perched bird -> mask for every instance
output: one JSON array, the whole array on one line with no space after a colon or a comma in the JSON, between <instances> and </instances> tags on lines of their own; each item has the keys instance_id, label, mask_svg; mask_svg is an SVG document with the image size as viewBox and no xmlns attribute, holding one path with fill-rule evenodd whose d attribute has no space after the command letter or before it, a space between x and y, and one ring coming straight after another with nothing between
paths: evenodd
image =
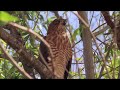
<instances>
[{"instance_id":1,"label":"perched bird","mask_svg":"<svg viewBox=\"0 0 120 90\"><path fill-rule=\"evenodd\" d=\"M51 48L53 55L52 59L50 56L50 52L49 51L43 42L41 42L40 46L40 50L43 56L51 70L54 69L54 76L55 74L58 78L63 79L67 79L68 75L68 71L69 71L71 67L72 57L72 49L71 44L67 35L66 28L66 19L64 19L60 17L61 18L56 19L50 23L49 27L48 25L48 30L47 35L43 38L47 41ZM53 59L54 66L52 65L52 61Z\"/></svg>"}]
</instances>

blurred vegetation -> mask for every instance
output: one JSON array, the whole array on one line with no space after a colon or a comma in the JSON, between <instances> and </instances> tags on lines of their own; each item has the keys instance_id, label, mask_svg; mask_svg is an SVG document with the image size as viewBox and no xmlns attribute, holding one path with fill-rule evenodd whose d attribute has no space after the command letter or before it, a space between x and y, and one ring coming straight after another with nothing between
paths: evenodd
<instances>
[{"instance_id":1,"label":"blurred vegetation","mask_svg":"<svg viewBox=\"0 0 120 90\"><path fill-rule=\"evenodd\" d=\"M3 12L5 11L0 11L0 26L3 26L7 24L5 23L11 22L15 22L23 26L30 28L35 32L42 36L45 36L47 31L48 26L56 17L54 13L50 11L11 11ZM74 42L73 52L73 56L72 67L70 73L73 77L72 76L73 80L75 78L84 79L85 77L85 72L83 55L83 51L82 32L83 28L80 24L79 26L78 18L71 12L73 11L59 11L59 14L63 17L68 19L67 27L66 27L68 32L70 35L69 36L72 43L73 44L72 39ZM109 27L106 31L101 33L97 36L96 37L97 42L101 50L101 51L106 59L107 67L109 71L110 76L113 78L120 78L120 52L116 47L115 45L112 45L112 47L110 47L110 43L114 41L112 37L112 34L108 32L110 31L110 29ZM19 73L17 69L9 62L0 48L0 79L23 79L24 77L23 75ZM93 33L98 31L105 27L107 25L106 24L99 27L101 24L105 23L104 19L101 14L102 13L98 12L89 11L89 18L90 28ZM39 46L40 42L39 42L31 35L23 31L19 30L18 30L21 34L25 42L25 47L29 50L31 50L36 58L38 58L39 52ZM95 71L95 78L101 78L108 79L105 69L102 73L101 77L99 77L101 69L103 65L103 63L96 47L95 43L93 42L94 65ZM16 54L15 50L14 50L6 43L2 40L1 40L5 47L8 51L11 56L15 58L18 57L18 54ZM120 13L118 12L112 12L111 14L111 18L116 18L120 16ZM19 61L17 61L20 67L23 64ZM95 30L98 26L99 28ZM109 33L109 34L105 34L108 33ZM107 56L105 55L108 54Z\"/></svg>"}]
</instances>

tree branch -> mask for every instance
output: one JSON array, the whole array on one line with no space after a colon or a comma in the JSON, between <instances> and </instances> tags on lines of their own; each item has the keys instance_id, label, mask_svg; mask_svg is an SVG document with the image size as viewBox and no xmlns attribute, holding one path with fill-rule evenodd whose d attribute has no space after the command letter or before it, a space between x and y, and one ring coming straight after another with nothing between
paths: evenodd
<instances>
[{"instance_id":1,"label":"tree branch","mask_svg":"<svg viewBox=\"0 0 120 90\"><path fill-rule=\"evenodd\" d=\"M105 26L104 28L98 31L93 33L95 36L96 36L102 33L108 29L109 29L109 26Z\"/></svg>"},{"instance_id":2,"label":"tree branch","mask_svg":"<svg viewBox=\"0 0 120 90\"><path fill-rule=\"evenodd\" d=\"M1 38L15 50L16 50L17 53L24 57L24 61L25 59L28 63L29 64L35 68L38 73L42 76L47 79L48 78L53 78L53 75L55 77L53 73L49 70L47 69L45 65L42 64L39 60L34 57L34 55L31 55L29 51L28 51L22 46L21 42L18 42L17 39L16 39L8 33L2 28L0 26L0 38Z\"/></svg>"},{"instance_id":3,"label":"tree branch","mask_svg":"<svg viewBox=\"0 0 120 90\"><path fill-rule=\"evenodd\" d=\"M8 24L18 28L31 34L37 39L40 41L42 41L47 47L50 53L51 58L53 58L53 54L50 46L43 38L44 37L42 37L31 29L25 27L15 23L10 23ZM47 66L45 62L44 64L45 64L47 68L49 69L49 67L47 67L48 65Z\"/></svg>"},{"instance_id":4,"label":"tree branch","mask_svg":"<svg viewBox=\"0 0 120 90\"><path fill-rule=\"evenodd\" d=\"M2 46L1 41L0 42L0 47L1 49L9 60L18 70L19 72L27 78L29 79L33 79L24 69L19 66L18 65L16 61L9 55L6 49Z\"/></svg>"},{"instance_id":5,"label":"tree branch","mask_svg":"<svg viewBox=\"0 0 120 90\"><path fill-rule=\"evenodd\" d=\"M110 76L107 68L106 65L105 57L103 56L101 51L96 41L96 37L94 35L90 30L88 26L90 25L85 25L85 23L83 24L87 27L85 28L88 28L88 30L90 33L95 43L100 55L105 66L105 68L107 72L108 77L110 78ZM82 17L82 15L80 19L79 17L81 16L79 15L78 13L77 15L79 19L82 20L84 19L81 19ZM85 20L84 21L85 22L87 23ZM82 22L83 22L83 21L82 21Z\"/></svg>"},{"instance_id":6,"label":"tree branch","mask_svg":"<svg viewBox=\"0 0 120 90\"><path fill-rule=\"evenodd\" d=\"M85 26L85 27L89 28L89 24L82 18L83 17L78 14L79 13L71 12L74 13L76 15Z\"/></svg>"},{"instance_id":7,"label":"tree branch","mask_svg":"<svg viewBox=\"0 0 120 90\"><path fill-rule=\"evenodd\" d=\"M92 46L92 38L90 33L88 29L89 29L88 18L87 17L87 13L84 11L77 11L78 13L79 20L79 24L82 24L84 27L85 22L86 24L85 27L87 25L87 29L86 27L83 28L83 36L82 34L83 45L84 49L83 47L84 60L85 70L87 80L88 79L94 79L95 78L94 69L93 55Z\"/></svg>"},{"instance_id":8,"label":"tree branch","mask_svg":"<svg viewBox=\"0 0 120 90\"><path fill-rule=\"evenodd\" d=\"M115 25L111 19L109 13L109 11L101 11L102 15L103 15L106 22L111 28L114 33L114 31Z\"/></svg>"},{"instance_id":9,"label":"tree branch","mask_svg":"<svg viewBox=\"0 0 120 90\"><path fill-rule=\"evenodd\" d=\"M11 25L7 24L8 25L3 26L3 28L10 30L10 34L20 42L23 44L23 47L25 43L21 35L18 31L17 28ZM30 75L35 78L33 70L33 68L29 65L27 63L22 56L19 56L18 58L22 64L24 68L25 71Z\"/></svg>"},{"instance_id":10,"label":"tree branch","mask_svg":"<svg viewBox=\"0 0 120 90\"><path fill-rule=\"evenodd\" d=\"M50 12L54 13L54 14L58 19L60 17L58 13L58 11L52 11Z\"/></svg>"}]
</instances>

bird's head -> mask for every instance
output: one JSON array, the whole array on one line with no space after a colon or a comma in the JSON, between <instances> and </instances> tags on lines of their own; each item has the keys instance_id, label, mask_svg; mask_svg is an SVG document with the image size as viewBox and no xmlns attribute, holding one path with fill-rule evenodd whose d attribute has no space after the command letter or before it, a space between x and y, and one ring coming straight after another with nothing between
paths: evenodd
<instances>
[{"instance_id":1,"label":"bird's head","mask_svg":"<svg viewBox=\"0 0 120 90\"><path fill-rule=\"evenodd\" d=\"M60 17L51 22L49 26L48 27L48 33L56 31L54 32L65 32L66 28L65 30L66 26L67 20L62 18L63 17Z\"/></svg>"}]
</instances>

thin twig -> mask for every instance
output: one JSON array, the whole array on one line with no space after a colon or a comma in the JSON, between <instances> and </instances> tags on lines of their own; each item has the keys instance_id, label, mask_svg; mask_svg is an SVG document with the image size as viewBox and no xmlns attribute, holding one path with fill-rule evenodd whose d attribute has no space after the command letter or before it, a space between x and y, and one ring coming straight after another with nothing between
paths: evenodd
<instances>
[{"instance_id":1,"label":"thin twig","mask_svg":"<svg viewBox=\"0 0 120 90\"><path fill-rule=\"evenodd\" d=\"M39 18L38 18L40 14L41 13L37 13L37 20L36 20L34 25L33 30L36 28Z\"/></svg>"},{"instance_id":2,"label":"thin twig","mask_svg":"<svg viewBox=\"0 0 120 90\"><path fill-rule=\"evenodd\" d=\"M105 57L106 62L107 61L110 53L110 51L113 45L113 43L112 41L109 47L108 46L108 51ZM105 65L102 66L98 79L99 78L103 77L102 76L103 70L104 72Z\"/></svg>"},{"instance_id":3,"label":"thin twig","mask_svg":"<svg viewBox=\"0 0 120 90\"><path fill-rule=\"evenodd\" d=\"M76 15L85 26L86 27L87 27L88 29L89 25L78 13L74 12L71 12L74 13Z\"/></svg>"},{"instance_id":4,"label":"thin twig","mask_svg":"<svg viewBox=\"0 0 120 90\"><path fill-rule=\"evenodd\" d=\"M82 41L83 40L79 40L78 42L72 44L72 48L76 46L76 45Z\"/></svg>"},{"instance_id":5,"label":"thin twig","mask_svg":"<svg viewBox=\"0 0 120 90\"><path fill-rule=\"evenodd\" d=\"M105 73L101 75L101 77L107 74L108 73ZM113 71L112 68L109 72L109 73ZM117 66L115 69L119 68L120 66ZM98 77L98 79L99 79L99 78Z\"/></svg>"},{"instance_id":6,"label":"thin twig","mask_svg":"<svg viewBox=\"0 0 120 90\"><path fill-rule=\"evenodd\" d=\"M80 79L80 73L79 69L78 60L75 59L77 58L76 55L75 51L76 53L75 48L74 46L74 56L76 63L76 72L78 68L78 74Z\"/></svg>"},{"instance_id":7,"label":"thin twig","mask_svg":"<svg viewBox=\"0 0 120 90\"><path fill-rule=\"evenodd\" d=\"M94 31L101 27L102 26L106 24L107 23L104 23L100 25L92 31L92 33L93 31L95 36L96 36L100 34L108 29L109 29L110 26L108 25L106 26L102 29L97 32L95 32ZM116 20L117 22L119 19L119 17L118 17L114 20L114 24Z\"/></svg>"},{"instance_id":8,"label":"thin twig","mask_svg":"<svg viewBox=\"0 0 120 90\"><path fill-rule=\"evenodd\" d=\"M93 10L92 16L90 20L90 27L93 19L94 13L94 12Z\"/></svg>"},{"instance_id":9,"label":"thin twig","mask_svg":"<svg viewBox=\"0 0 120 90\"><path fill-rule=\"evenodd\" d=\"M50 51L51 51L50 46L43 38L44 37L42 37L38 34L33 31L33 30L20 25L16 23L11 23L13 22L9 23L11 25L20 29L22 29L22 30L27 32L35 36L35 38L37 38L45 44Z\"/></svg>"},{"instance_id":10,"label":"thin twig","mask_svg":"<svg viewBox=\"0 0 120 90\"><path fill-rule=\"evenodd\" d=\"M104 32L108 29L109 29L109 26L105 26L104 28L96 32L94 32L92 33L96 36Z\"/></svg>"},{"instance_id":11,"label":"thin twig","mask_svg":"<svg viewBox=\"0 0 120 90\"><path fill-rule=\"evenodd\" d=\"M50 70L50 68L47 63L40 50L39 51L40 58L49 70Z\"/></svg>"},{"instance_id":12,"label":"thin twig","mask_svg":"<svg viewBox=\"0 0 120 90\"><path fill-rule=\"evenodd\" d=\"M115 25L111 19L109 13L109 11L101 11L102 15L103 15L106 22L111 28L114 33L114 31Z\"/></svg>"},{"instance_id":13,"label":"thin twig","mask_svg":"<svg viewBox=\"0 0 120 90\"><path fill-rule=\"evenodd\" d=\"M69 31L71 38L72 44L72 48L74 43L75 44L72 34L72 29L71 31L69 20L68 22L68 28L65 28ZM68 17L66 13L66 18L68 21Z\"/></svg>"},{"instance_id":14,"label":"thin twig","mask_svg":"<svg viewBox=\"0 0 120 90\"><path fill-rule=\"evenodd\" d=\"M93 32L100 28L102 26L106 24L107 23L104 23L100 25L91 32ZM106 27L107 27L107 26L106 25ZM104 26L104 28L105 28L105 27ZM101 31L101 30L100 29L100 31Z\"/></svg>"},{"instance_id":15,"label":"thin twig","mask_svg":"<svg viewBox=\"0 0 120 90\"><path fill-rule=\"evenodd\" d=\"M21 71L21 75L22 73L26 78L31 79L33 79L24 69L19 66L18 65L16 61L9 55L7 51L2 45L1 41L0 40L0 47L1 49L9 60L18 70L20 73Z\"/></svg>"},{"instance_id":16,"label":"thin twig","mask_svg":"<svg viewBox=\"0 0 120 90\"><path fill-rule=\"evenodd\" d=\"M54 13L54 14L58 19L60 17L58 13L58 11L52 11L50 12Z\"/></svg>"},{"instance_id":17,"label":"thin twig","mask_svg":"<svg viewBox=\"0 0 120 90\"><path fill-rule=\"evenodd\" d=\"M96 38L93 33L89 30L90 31L92 36L97 48L102 59L106 69L107 74L108 72L108 77L110 78L110 74L109 76L108 70L106 66L106 61L102 54L102 53L96 41Z\"/></svg>"}]
</instances>

